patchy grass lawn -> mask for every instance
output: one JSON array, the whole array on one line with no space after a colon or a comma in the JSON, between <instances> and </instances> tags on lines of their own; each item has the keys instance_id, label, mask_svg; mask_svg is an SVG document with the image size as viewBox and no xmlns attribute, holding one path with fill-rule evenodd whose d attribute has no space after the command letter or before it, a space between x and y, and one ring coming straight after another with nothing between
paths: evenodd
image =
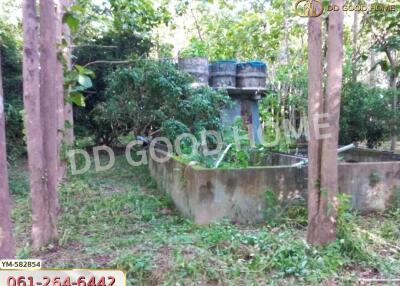
<instances>
[{"instance_id":1,"label":"patchy grass lawn","mask_svg":"<svg viewBox=\"0 0 400 286\"><path fill-rule=\"evenodd\" d=\"M341 218L345 222L341 228L341 238L327 247L311 247L305 243L304 212L298 212L301 217L289 219L283 224L272 226L267 225L248 226L236 225L227 221L207 226L199 226L180 216L175 210L168 196L159 192L150 177L146 167L130 167L122 157L118 157L115 167L110 171L99 173L91 171L84 175L70 176L60 190L61 210L59 224L59 240L39 253L32 253L29 246L30 228L30 212L27 177L24 163L20 162L10 170L10 183L15 203L13 215L18 248L18 256L22 258L40 257L47 268L117 268L126 271L129 285L355 285L359 278L400 278L400 210L395 210L384 214L365 217L347 213ZM389 282L381 285L397 285Z\"/></svg>"}]
</instances>

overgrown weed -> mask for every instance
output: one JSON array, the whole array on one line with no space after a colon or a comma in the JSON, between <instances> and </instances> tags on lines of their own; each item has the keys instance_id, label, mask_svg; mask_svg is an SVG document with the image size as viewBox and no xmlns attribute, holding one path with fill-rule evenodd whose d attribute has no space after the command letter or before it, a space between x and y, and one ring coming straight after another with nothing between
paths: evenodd
<instances>
[{"instance_id":1,"label":"overgrown weed","mask_svg":"<svg viewBox=\"0 0 400 286\"><path fill-rule=\"evenodd\" d=\"M98 173L91 171L83 175L69 177L60 190L61 213L59 223L59 242L40 254L46 267L105 268L120 268L127 272L128 285L225 285L319 285L329 280L342 285L354 285L359 277L368 272L375 277L395 277L400 275L399 254L391 247L397 244L399 215L398 209L379 216L363 217L349 210L345 203L348 198L343 198L338 219L338 239L329 245L322 247L312 247L305 242L307 212L304 199L296 199L291 206L285 208L278 220L262 225L253 226L235 225L228 221L205 225L197 225L178 214L169 197L157 190L145 166L134 168L128 165L122 157L117 157L116 166L108 172ZM19 257L26 258L31 256L29 245L30 217L28 196L13 195L18 198L13 214ZM28 189L21 192L27 194Z\"/></svg>"}]
</instances>

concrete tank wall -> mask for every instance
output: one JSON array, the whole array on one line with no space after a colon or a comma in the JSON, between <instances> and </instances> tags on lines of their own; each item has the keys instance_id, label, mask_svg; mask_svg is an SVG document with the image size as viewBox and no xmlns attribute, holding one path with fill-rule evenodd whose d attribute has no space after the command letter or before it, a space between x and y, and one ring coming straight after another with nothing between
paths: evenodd
<instances>
[{"instance_id":1,"label":"concrete tank wall","mask_svg":"<svg viewBox=\"0 0 400 286\"><path fill-rule=\"evenodd\" d=\"M167 163L159 163L149 159L150 172L160 188L170 194L178 209L182 214L192 219L197 223L207 223L221 219L226 218L245 223L254 223L263 221L263 217L265 206L265 191L270 190L274 191L282 202L298 194L306 197L307 191L307 168L301 168L286 166L253 167L241 169L207 169L196 166L191 166L172 158ZM351 195L353 207L363 212L382 211L390 205L392 196L400 190L400 162L386 162L339 163L339 192Z\"/></svg>"}]
</instances>

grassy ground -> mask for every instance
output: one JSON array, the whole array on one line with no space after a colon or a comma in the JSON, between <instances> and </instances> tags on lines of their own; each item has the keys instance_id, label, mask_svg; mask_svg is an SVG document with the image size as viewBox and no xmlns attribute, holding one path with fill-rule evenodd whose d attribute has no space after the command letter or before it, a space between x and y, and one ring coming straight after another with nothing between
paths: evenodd
<instances>
[{"instance_id":1,"label":"grassy ground","mask_svg":"<svg viewBox=\"0 0 400 286\"><path fill-rule=\"evenodd\" d=\"M354 214L346 213L341 217L343 223L340 229L340 239L328 246L316 248L308 246L305 242L304 212L297 212L298 216L277 225L242 226L224 222L207 226L198 226L180 216L175 210L169 198L157 190L145 167L131 167L119 156L115 167L110 171L99 173L92 171L82 175L69 177L60 190L61 210L59 225L59 240L39 253L32 253L29 246L30 222L27 176L24 161L12 167L10 183L14 200L13 219L15 223L19 258L40 257L48 268L119 268L127 272L128 285L354 285L359 278L400 278L400 249L398 243L400 239L400 210L364 218ZM388 283L383 285L397 285Z\"/></svg>"}]
</instances>

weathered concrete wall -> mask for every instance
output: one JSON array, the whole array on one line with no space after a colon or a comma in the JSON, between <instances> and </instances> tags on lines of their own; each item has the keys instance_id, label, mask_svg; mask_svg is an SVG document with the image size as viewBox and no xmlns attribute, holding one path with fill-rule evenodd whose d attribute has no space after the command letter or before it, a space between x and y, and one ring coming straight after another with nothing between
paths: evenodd
<instances>
[{"instance_id":1,"label":"weathered concrete wall","mask_svg":"<svg viewBox=\"0 0 400 286\"><path fill-rule=\"evenodd\" d=\"M289 166L296 163L297 163L304 159L299 157L300 156L295 156L287 154L277 153L272 153L267 156L262 157L258 154L250 154L250 165L253 166ZM255 163L257 162L258 164Z\"/></svg>"},{"instance_id":2,"label":"weathered concrete wall","mask_svg":"<svg viewBox=\"0 0 400 286\"><path fill-rule=\"evenodd\" d=\"M307 168L284 166L253 167L242 169L207 169L188 165L171 158L167 163L158 163L150 159L149 167L152 175L157 182L158 186L170 194L180 212L186 216L191 218L197 223L207 223L224 218L227 218L244 223L262 222L265 206L265 192L272 189L282 201L292 197L297 193L306 196L307 184ZM363 163L339 163L339 184L340 192L346 193L352 196L352 206L364 212L384 210L390 204L391 198L395 190L400 188L400 162L384 162L372 163L367 162Z\"/></svg>"},{"instance_id":3,"label":"weathered concrete wall","mask_svg":"<svg viewBox=\"0 0 400 286\"><path fill-rule=\"evenodd\" d=\"M356 162L377 162L396 161L400 161L400 156L399 154L395 154L391 152L386 151L382 151L367 149L362 149L358 148L356 149L352 149L342 153L339 156L343 157L345 161Z\"/></svg>"},{"instance_id":4,"label":"weathered concrete wall","mask_svg":"<svg viewBox=\"0 0 400 286\"><path fill-rule=\"evenodd\" d=\"M355 148L346 151L339 154L339 157L343 159L343 161L348 162L377 162L396 161L400 161L400 154L396 154L392 152L388 151L383 151L371 149L359 148ZM307 157L307 147L302 147L297 149L298 153L303 157ZM295 154L296 150L292 150L288 153Z\"/></svg>"},{"instance_id":5,"label":"weathered concrete wall","mask_svg":"<svg viewBox=\"0 0 400 286\"><path fill-rule=\"evenodd\" d=\"M400 162L365 162L361 163L345 163L339 164L339 192L346 193L352 196L352 206L357 209L363 212L378 211L382 211L390 205L392 196L394 196L395 192L400 190Z\"/></svg>"}]
</instances>

